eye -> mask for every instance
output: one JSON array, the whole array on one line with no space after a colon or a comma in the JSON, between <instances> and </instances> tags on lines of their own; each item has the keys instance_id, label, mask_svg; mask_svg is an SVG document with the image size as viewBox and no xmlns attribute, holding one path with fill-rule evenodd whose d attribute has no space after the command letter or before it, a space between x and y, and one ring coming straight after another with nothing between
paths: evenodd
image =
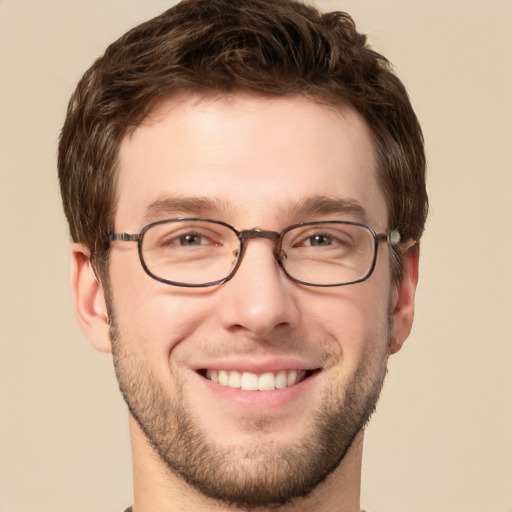
<instances>
[{"instance_id":1,"label":"eye","mask_svg":"<svg viewBox=\"0 0 512 512\"><path fill-rule=\"evenodd\" d=\"M216 233L211 230L186 227L176 229L177 226L171 226L172 230L161 233L153 239L148 239L148 244L152 241L151 246L155 248L168 249L200 249L215 248L223 245L223 240L219 233ZM154 235L158 234L155 229Z\"/></svg>"},{"instance_id":2,"label":"eye","mask_svg":"<svg viewBox=\"0 0 512 512\"><path fill-rule=\"evenodd\" d=\"M353 243L353 240L348 233L337 229L331 229L323 231L313 231L303 233L297 238L293 244L294 249L302 247L307 248L338 247L346 246Z\"/></svg>"},{"instance_id":3,"label":"eye","mask_svg":"<svg viewBox=\"0 0 512 512\"><path fill-rule=\"evenodd\" d=\"M219 249L230 248L238 246L238 239L234 232L222 225L213 222L199 221L168 221L152 224L144 235L142 248L145 253L158 252L163 255L172 255L182 254L187 258L194 254L203 256L207 254L219 254Z\"/></svg>"},{"instance_id":4,"label":"eye","mask_svg":"<svg viewBox=\"0 0 512 512\"><path fill-rule=\"evenodd\" d=\"M219 245L217 243L207 237L203 234L194 232L186 233L174 237L165 242L170 245L174 245L186 247L190 247L204 245Z\"/></svg>"},{"instance_id":5,"label":"eye","mask_svg":"<svg viewBox=\"0 0 512 512\"><path fill-rule=\"evenodd\" d=\"M310 236L305 239L302 243L297 245L317 247L325 246L329 246L338 242L331 235L322 233L318 233Z\"/></svg>"}]
</instances>

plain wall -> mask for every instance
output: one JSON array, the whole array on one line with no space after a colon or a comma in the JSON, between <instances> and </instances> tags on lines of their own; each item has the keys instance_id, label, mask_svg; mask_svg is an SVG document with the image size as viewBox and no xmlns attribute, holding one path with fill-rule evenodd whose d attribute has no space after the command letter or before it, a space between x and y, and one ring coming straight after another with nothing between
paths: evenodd
<instances>
[{"instance_id":1,"label":"plain wall","mask_svg":"<svg viewBox=\"0 0 512 512\"><path fill-rule=\"evenodd\" d=\"M512 354L511 324L512 296L512 151L512 0L331 0L316 3L324 8L348 10L376 49L390 58L409 91L424 130L428 156L431 211L423 243L415 327L403 350L393 358L383 396L366 436L363 478L362 503L370 512L512 512ZM166 9L171 3L163 0L89 0L78 1L0 0L0 512L118 512L131 502L131 468L125 407L118 393L109 355L98 354L90 347L75 322L68 288L69 257L67 228L61 208L56 172L56 145L69 97L82 73L112 40L134 25Z\"/></svg>"}]
</instances>

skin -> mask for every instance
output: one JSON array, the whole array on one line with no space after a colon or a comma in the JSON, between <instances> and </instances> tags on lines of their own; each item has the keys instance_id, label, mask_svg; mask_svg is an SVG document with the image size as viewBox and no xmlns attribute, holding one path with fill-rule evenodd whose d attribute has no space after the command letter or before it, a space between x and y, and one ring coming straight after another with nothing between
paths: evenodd
<instances>
[{"instance_id":1,"label":"skin","mask_svg":"<svg viewBox=\"0 0 512 512\"><path fill-rule=\"evenodd\" d=\"M191 289L174 287L152 280L141 267L135 243L115 243L110 255L110 298L92 275L88 266L90 252L83 244L72 245L72 286L78 321L94 347L102 352L113 352L121 385L141 408L144 400L183 408L211 446L232 457L228 465L236 469L235 473L257 477L268 466L272 454L292 453L307 442L321 423L319 418L323 408L329 411L346 402L351 386L358 382L361 402L379 391L389 354L398 351L412 328L419 250L416 244L404 244L404 274L399 284L391 281L388 246L381 245L374 274L361 284L331 288L311 288L293 283L281 272L273 256L270 240L251 240L239 270L231 281L213 288ZM231 97L199 98L189 95L162 103L145 122L122 141L119 157L118 199L115 220L116 232L136 233L150 221L187 215L223 220L240 230L258 227L278 231L298 221L333 219L363 221L379 233L388 231L386 201L376 181L375 155L370 132L361 117L350 109L332 109L300 97L274 98L240 94ZM225 510L225 504L205 496L164 464L148 441L139 424L129 416L134 468L134 509L138 512ZM307 496L288 501L280 510L358 511L363 433L363 425L356 425L355 437L340 463ZM213 384L197 372L204 368L255 371L301 368L315 369L315 376L283 391L245 392ZM363 212L313 212L302 209L305 201L318 197L356 202ZM175 198L205 198L208 202L189 202L176 207ZM140 389L159 390L142 398ZM114 347L109 326L115 322Z\"/></svg>"}]
</instances>

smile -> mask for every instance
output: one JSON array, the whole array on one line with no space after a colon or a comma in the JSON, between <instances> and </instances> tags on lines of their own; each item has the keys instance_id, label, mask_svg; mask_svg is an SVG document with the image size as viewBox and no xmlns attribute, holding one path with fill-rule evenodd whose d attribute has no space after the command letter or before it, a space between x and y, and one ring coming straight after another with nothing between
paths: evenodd
<instances>
[{"instance_id":1,"label":"smile","mask_svg":"<svg viewBox=\"0 0 512 512\"><path fill-rule=\"evenodd\" d=\"M234 370L206 370L204 376L211 381L222 386L249 391L272 391L276 389L281 389L295 385L304 380L311 372L304 370L283 370L276 372L267 372L259 374L248 372L241 372Z\"/></svg>"}]
</instances>

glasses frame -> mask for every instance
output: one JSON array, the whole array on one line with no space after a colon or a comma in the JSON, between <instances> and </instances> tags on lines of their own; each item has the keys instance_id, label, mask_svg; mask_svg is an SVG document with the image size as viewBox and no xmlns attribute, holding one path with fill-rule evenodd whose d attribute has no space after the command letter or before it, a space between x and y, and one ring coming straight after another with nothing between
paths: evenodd
<instances>
[{"instance_id":1,"label":"glasses frame","mask_svg":"<svg viewBox=\"0 0 512 512\"><path fill-rule=\"evenodd\" d=\"M249 240L254 239L268 239L274 243L274 256L281 269L290 280L302 285L314 287L327 287L344 286L365 281L371 276L375 268L377 258L378 248L381 243L388 243L393 246L400 244L400 234L396 229L386 233L377 233L370 227L362 223L349 221L339 221L335 220L303 222L290 225L280 232L265 230L258 228L239 231L231 225L219 220L191 217L183 217L179 218L167 219L152 222L146 225L137 234L109 232L107 240L108 245L112 242L137 242L139 259L144 270L151 278L169 285L193 288L200 288L219 285L231 280L236 273L242 262ZM178 282L165 279L153 274L146 264L142 252L142 245L145 233L155 225L184 221L200 221L223 226L231 230L237 237L240 242L240 251L235 265L229 274L224 278L206 283L192 284ZM304 281L295 278L288 273L282 262L281 253L283 236L290 231L300 227L321 224L340 224L363 227L373 236L373 258L369 269L361 278L348 282L329 284L317 284Z\"/></svg>"}]
</instances>

